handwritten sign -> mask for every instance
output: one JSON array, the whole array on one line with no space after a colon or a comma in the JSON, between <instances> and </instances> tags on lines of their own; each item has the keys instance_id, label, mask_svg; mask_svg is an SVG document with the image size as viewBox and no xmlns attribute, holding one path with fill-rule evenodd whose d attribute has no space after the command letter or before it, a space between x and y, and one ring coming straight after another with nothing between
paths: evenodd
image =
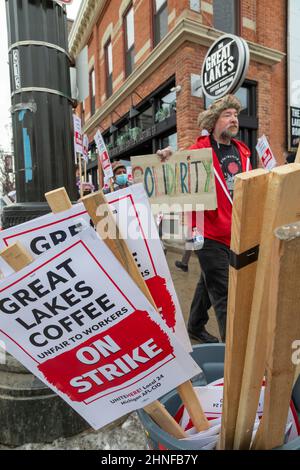
<instances>
[{"instance_id":1,"label":"handwritten sign","mask_svg":"<svg viewBox=\"0 0 300 470\"><path fill-rule=\"evenodd\" d=\"M162 163L157 155L148 155L135 157L131 157L133 181L143 183L147 195L150 199L153 212L160 211L164 213L169 213L171 205L173 211L180 211L185 212L193 210L197 210L197 205L203 204L205 210L214 210L217 206L214 173L211 149L175 152L167 162Z\"/></svg>"},{"instance_id":2,"label":"handwritten sign","mask_svg":"<svg viewBox=\"0 0 300 470\"><path fill-rule=\"evenodd\" d=\"M199 368L166 327L158 314L93 229L89 228L73 238L47 251L25 268L0 282L0 340L4 341L8 352L17 358L20 362L68 403L93 427L97 429L132 411L143 407L192 377L199 372Z\"/></svg>"}]
</instances>

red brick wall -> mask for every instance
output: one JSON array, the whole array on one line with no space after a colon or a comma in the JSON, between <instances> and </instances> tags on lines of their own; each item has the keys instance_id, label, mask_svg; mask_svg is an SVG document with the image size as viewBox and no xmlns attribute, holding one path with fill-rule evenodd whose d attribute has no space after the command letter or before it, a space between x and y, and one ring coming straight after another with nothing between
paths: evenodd
<instances>
[{"instance_id":1,"label":"red brick wall","mask_svg":"<svg viewBox=\"0 0 300 470\"><path fill-rule=\"evenodd\" d=\"M150 76L138 87L137 92L143 97L147 96L173 75L176 77L176 83L182 86L181 92L177 94L177 121L178 143L179 148L185 148L193 142L198 135L197 120L198 113L203 109L203 99L192 97L190 87L190 73L199 74L207 48L196 44L187 42L174 53ZM286 146L286 61L272 67L252 61L246 78L257 81L257 98L259 123L258 136L264 134L268 136L273 152L281 163L282 153ZM270 48L286 52L286 0L242 0L241 5L241 18L247 18L250 22L243 22L247 25L242 27L241 32L243 37L250 41L259 43ZM115 0L110 3L95 27L89 42L89 60L93 55L95 59L96 83L96 109L101 106L101 98L105 93L105 76L104 57L100 47L103 35L108 26L112 21L115 31L119 16L119 7L122 0ZM139 60L136 66L143 62L151 53L152 45L152 13L151 6L152 0L135 0L134 4L135 12L135 53L139 52L150 39L150 49L146 50ZM113 82L117 79L124 70L124 36L121 28L113 38ZM176 18L170 23L169 28L174 27L177 18L189 8L189 0L169 0L169 15L175 8ZM200 15L194 14L193 19L202 18L204 25L213 26L213 17L209 13L201 11ZM130 98L126 98L115 110L121 115L127 112L130 106ZM105 128L109 127L112 119L108 117L100 124ZM86 115L89 115L89 100L86 100ZM117 115L113 113L112 121L118 120ZM118 83L114 91L123 84L123 80ZM134 96L135 105L141 100ZM92 137L97 127L89 133ZM212 5L212 0L205 0ZM98 61L102 54L102 62Z\"/></svg>"}]
</instances>

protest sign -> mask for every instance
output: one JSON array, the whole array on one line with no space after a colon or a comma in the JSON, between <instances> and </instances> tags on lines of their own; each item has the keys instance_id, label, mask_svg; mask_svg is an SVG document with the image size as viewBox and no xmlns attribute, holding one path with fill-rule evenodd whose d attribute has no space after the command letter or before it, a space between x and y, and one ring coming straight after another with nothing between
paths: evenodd
<instances>
[{"instance_id":1,"label":"protest sign","mask_svg":"<svg viewBox=\"0 0 300 470\"><path fill-rule=\"evenodd\" d=\"M55 214L50 213L17 226L12 227L0 232L0 251L18 240L22 242L23 246L28 250L31 255L35 258L47 250L71 237L75 236L81 229L83 224L90 224L90 219L83 205L78 204L71 207L67 212ZM14 272L8 264L0 257L0 268L5 278Z\"/></svg>"},{"instance_id":2,"label":"protest sign","mask_svg":"<svg viewBox=\"0 0 300 470\"><path fill-rule=\"evenodd\" d=\"M35 375L59 395L96 429L133 410L144 407L199 372L199 368L165 326L162 320L97 234L89 228L67 241L49 250L24 269L0 282L0 339L5 342L8 351Z\"/></svg>"},{"instance_id":3,"label":"protest sign","mask_svg":"<svg viewBox=\"0 0 300 470\"><path fill-rule=\"evenodd\" d=\"M262 137L258 139L258 143L257 144L256 149L261 160L263 167L268 170L272 170L277 164L276 160L272 152L267 139L265 135L262 136Z\"/></svg>"},{"instance_id":4,"label":"protest sign","mask_svg":"<svg viewBox=\"0 0 300 470\"><path fill-rule=\"evenodd\" d=\"M81 118L74 114L73 115L74 137L74 150L76 154L78 153L82 155L83 152L82 139Z\"/></svg>"},{"instance_id":5,"label":"protest sign","mask_svg":"<svg viewBox=\"0 0 300 470\"><path fill-rule=\"evenodd\" d=\"M171 276L151 210L150 204L142 184L136 184L124 189L106 195L106 198L116 219L120 231L136 262L141 274L147 285L154 301L162 317L167 325L175 334L188 351L191 351L191 345L187 333L182 313Z\"/></svg>"},{"instance_id":6,"label":"protest sign","mask_svg":"<svg viewBox=\"0 0 300 470\"><path fill-rule=\"evenodd\" d=\"M88 152L89 142L88 137L85 133L83 136L83 157L86 162L88 161Z\"/></svg>"},{"instance_id":7,"label":"protest sign","mask_svg":"<svg viewBox=\"0 0 300 470\"><path fill-rule=\"evenodd\" d=\"M98 129L94 137L95 142L98 150L99 156L98 156L104 175L104 177L108 178L113 177L113 172L110 159L108 153L105 143L101 134L99 130Z\"/></svg>"},{"instance_id":8,"label":"protest sign","mask_svg":"<svg viewBox=\"0 0 300 470\"><path fill-rule=\"evenodd\" d=\"M146 155L131 158L132 166L132 174L134 182L139 183L143 183L147 195L150 199L152 210L155 214L159 211L166 213L173 211L181 212L186 211L197 210L197 205L203 204L205 210L214 210L217 206L215 187L214 170L211 149L202 149L177 152L166 162L162 163L157 155Z\"/></svg>"}]
</instances>

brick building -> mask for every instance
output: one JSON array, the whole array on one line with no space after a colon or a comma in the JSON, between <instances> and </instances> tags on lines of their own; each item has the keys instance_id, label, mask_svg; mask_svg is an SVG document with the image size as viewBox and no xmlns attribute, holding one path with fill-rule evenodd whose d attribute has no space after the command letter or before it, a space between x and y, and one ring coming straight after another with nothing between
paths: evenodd
<instances>
[{"instance_id":1,"label":"brick building","mask_svg":"<svg viewBox=\"0 0 300 470\"><path fill-rule=\"evenodd\" d=\"M267 135L276 158L282 162L282 153L287 147L287 88L286 65L287 39L287 0L90 0L83 0L69 38L70 53L76 57L84 46L88 45L89 75L90 79L89 96L79 107L78 111L82 116L84 132L88 133L91 149L96 130L100 129L106 141L111 158L127 159L132 155L150 154L169 144L176 148L187 148L198 136L197 119L198 113L210 104L202 95L199 81L203 60L210 45L225 32L239 35L247 41L250 49L250 64L246 78L237 95L245 108L240 117L240 138L246 142L252 151L252 162L256 166L255 144L259 135ZM96 161L89 163L89 169L96 183Z\"/></svg>"}]
</instances>

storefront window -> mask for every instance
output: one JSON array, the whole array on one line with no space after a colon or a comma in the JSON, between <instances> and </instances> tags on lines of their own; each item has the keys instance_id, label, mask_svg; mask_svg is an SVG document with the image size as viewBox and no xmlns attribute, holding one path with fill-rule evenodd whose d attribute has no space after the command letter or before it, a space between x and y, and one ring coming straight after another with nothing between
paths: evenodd
<instances>
[{"instance_id":1,"label":"storefront window","mask_svg":"<svg viewBox=\"0 0 300 470\"><path fill-rule=\"evenodd\" d=\"M172 133L172 134L162 138L161 141L161 148L164 148L170 146L175 152L177 149L177 133Z\"/></svg>"},{"instance_id":2,"label":"storefront window","mask_svg":"<svg viewBox=\"0 0 300 470\"><path fill-rule=\"evenodd\" d=\"M153 124L153 109L151 105L150 107L145 110L138 115L136 120L137 126L144 130L152 126Z\"/></svg>"},{"instance_id":3,"label":"storefront window","mask_svg":"<svg viewBox=\"0 0 300 470\"><path fill-rule=\"evenodd\" d=\"M160 98L158 99L157 104L155 118L155 122L159 122L170 116L172 112L176 111L176 93L175 91L173 92L169 92Z\"/></svg>"}]
</instances>

